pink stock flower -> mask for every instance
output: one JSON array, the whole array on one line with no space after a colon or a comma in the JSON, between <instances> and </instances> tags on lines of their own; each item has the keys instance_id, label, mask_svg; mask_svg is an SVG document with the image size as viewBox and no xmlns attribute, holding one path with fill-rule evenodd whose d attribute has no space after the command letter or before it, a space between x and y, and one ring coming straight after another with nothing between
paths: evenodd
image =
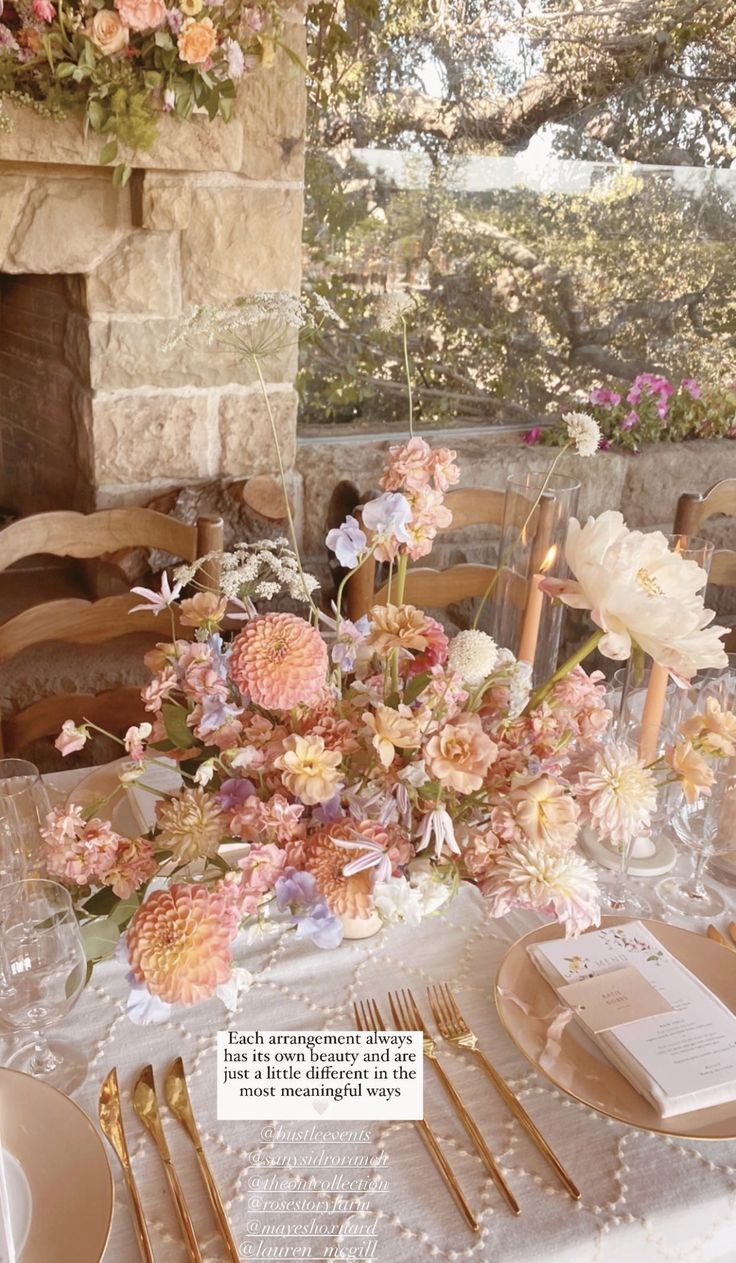
<instances>
[{"instance_id":1,"label":"pink stock flower","mask_svg":"<svg viewBox=\"0 0 736 1263\"><path fill-rule=\"evenodd\" d=\"M300 617L286 613L275 613L256 617L234 638L229 667L231 678L242 691L248 693L256 704L268 709L286 710L301 704L308 705L317 701L321 695L326 681L328 662L327 648L318 630Z\"/></svg>"},{"instance_id":2,"label":"pink stock flower","mask_svg":"<svg viewBox=\"0 0 736 1263\"><path fill-rule=\"evenodd\" d=\"M237 862L243 874L243 881L250 894L265 894L272 890L284 867L286 858L284 850L273 844L253 845L247 856Z\"/></svg>"},{"instance_id":3,"label":"pink stock flower","mask_svg":"<svg viewBox=\"0 0 736 1263\"><path fill-rule=\"evenodd\" d=\"M55 808L48 814L46 827L41 831L48 848L45 862L48 872L68 882L81 886L103 881L107 873L115 864L119 847L125 840L113 830L109 822L94 818L86 823L79 807L69 809Z\"/></svg>"},{"instance_id":4,"label":"pink stock flower","mask_svg":"<svg viewBox=\"0 0 736 1263\"><path fill-rule=\"evenodd\" d=\"M204 885L176 884L153 893L135 913L128 928L126 942L130 966L136 981L145 985L150 993L169 1003L190 1005L211 997L219 986L227 981L231 967L230 945L236 931L230 895L216 887L210 890Z\"/></svg>"},{"instance_id":5,"label":"pink stock flower","mask_svg":"<svg viewBox=\"0 0 736 1263\"><path fill-rule=\"evenodd\" d=\"M115 895L121 899L126 899L144 883L154 876L157 870L157 865L153 844L145 839L123 839L120 844L113 865L104 873L104 884L111 887Z\"/></svg>"},{"instance_id":6,"label":"pink stock flower","mask_svg":"<svg viewBox=\"0 0 736 1263\"><path fill-rule=\"evenodd\" d=\"M141 697L144 703L145 709L150 712L156 712L160 711L164 703L176 689L178 685L176 671L171 667L167 667L145 686L141 693Z\"/></svg>"},{"instance_id":7,"label":"pink stock flower","mask_svg":"<svg viewBox=\"0 0 736 1263\"><path fill-rule=\"evenodd\" d=\"M425 440L419 437L412 437L407 443L390 447L386 466L380 481L381 488L385 491L397 491L403 489L416 491L428 485L432 476L434 464L434 456L431 448Z\"/></svg>"}]
</instances>

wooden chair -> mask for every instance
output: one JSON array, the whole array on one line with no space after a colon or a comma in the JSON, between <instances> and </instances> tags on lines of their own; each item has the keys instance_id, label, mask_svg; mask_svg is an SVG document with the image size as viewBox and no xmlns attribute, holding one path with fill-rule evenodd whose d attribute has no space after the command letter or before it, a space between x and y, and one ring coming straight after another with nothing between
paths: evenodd
<instances>
[{"instance_id":1,"label":"wooden chair","mask_svg":"<svg viewBox=\"0 0 736 1263\"><path fill-rule=\"evenodd\" d=\"M223 519L201 518L192 526L147 508L120 508L88 514L67 511L49 512L21 519L0 531L0 571L29 556L44 555L88 559L135 547L161 550L179 561L193 562L203 555L223 548ZM169 637L171 628L167 617L143 611L129 612L141 599L128 592L94 601L74 597L37 604L11 617L0 628L0 664L23 651L46 642L62 641L76 645L101 644L132 633L148 632ZM145 715L137 688L118 688L97 696L74 694L45 698L2 721L0 736L3 750L18 750L32 740L58 732L64 717L79 720L85 715L112 731L122 730ZM198 582L207 589L217 588L218 576L216 564L210 562L199 571ZM179 634L188 635L192 630L176 627Z\"/></svg>"},{"instance_id":2,"label":"wooden chair","mask_svg":"<svg viewBox=\"0 0 736 1263\"><path fill-rule=\"evenodd\" d=\"M462 600L481 598L496 573L496 567L479 563L460 563L443 570L423 566L410 568L407 573L404 600L421 608L443 609ZM438 535L471 526L489 525L502 526L506 492L481 488L466 488L448 491L444 501L453 514L452 524ZM346 604L349 617L354 620L367 613L372 605L385 603L388 593L388 583L376 590L376 563L371 557L348 582L346 589ZM553 498L543 496L540 506L533 516L528 529L535 537L533 569L538 569L549 543L549 525L554 508ZM527 582L520 577L509 574L509 581L505 586L505 596L521 609L525 607L527 596Z\"/></svg>"},{"instance_id":3,"label":"wooden chair","mask_svg":"<svg viewBox=\"0 0 736 1263\"><path fill-rule=\"evenodd\" d=\"M678 499L673 530L675 534L699 535L702 525L709 519L720 515L736 519L736 478L722 480L714 485L705 493L685 492ZM736 549L716 549L713 556L708 582L718 587L736 587ZM736 652L736 627L726 639L726 647L729 652Z\"/></svg>"}]
</instances>

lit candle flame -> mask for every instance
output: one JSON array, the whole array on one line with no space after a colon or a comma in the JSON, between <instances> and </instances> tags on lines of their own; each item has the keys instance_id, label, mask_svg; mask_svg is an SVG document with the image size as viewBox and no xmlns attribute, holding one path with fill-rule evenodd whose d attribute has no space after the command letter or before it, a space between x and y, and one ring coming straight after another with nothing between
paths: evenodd
<instances>
[{"instance_id":1,"label":"lit candle flame","mask_svg":"<svg viewBox=\"0 0 736 1263\"><path fill-rule=\"evenodd\" d=\"M553 566L556 559L558 550L556 545L552 545L548 550L540 566L540 573L547 573Z\"/></svg>"}]
</instances>

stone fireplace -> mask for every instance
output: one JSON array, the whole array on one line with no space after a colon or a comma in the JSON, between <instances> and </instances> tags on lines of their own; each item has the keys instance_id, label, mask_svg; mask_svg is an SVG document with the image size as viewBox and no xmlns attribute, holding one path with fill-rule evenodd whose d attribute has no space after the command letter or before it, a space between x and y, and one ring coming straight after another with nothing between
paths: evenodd
<instances>
[{"instance_id":1,"label":"stone fireplace","mask_svg":"<svg viewBox=\"0 0 736 1263\"><path fill-rule=\"evenodd\" d=\"M180 317L201 304L222 302L257 290L300 289L303 194L304 82L299 68L283 53L272 70L257 70L243 81L233 122L226 125L197 119L183 124L164 116L154 150L141 156L127 188L114 188L111 170L98 166L99 137L83 138L79 118L56 122L7 106L14 130L0 134L0 451L2 455L0 506L20 514L60 507L84 509L147 502L157 493L187 485L273 472L275 463L266 409L252 370L208 346L165 346ZM296 417L296 346L267 359L264 369L288 467L294 460ZM287 28L291 46L302 56L303 29L298 23Z\"/></svg>"}]
</instances>

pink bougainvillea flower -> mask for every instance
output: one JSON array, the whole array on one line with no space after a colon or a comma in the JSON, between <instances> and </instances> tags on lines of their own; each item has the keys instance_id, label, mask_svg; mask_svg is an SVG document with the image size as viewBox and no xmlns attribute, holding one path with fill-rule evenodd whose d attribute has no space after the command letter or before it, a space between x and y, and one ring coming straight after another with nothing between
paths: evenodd
<instances>
[{"instance_id":1,"label":"pink bougainvillea flower","mask_svg":"<svg viewBox=\"0 0 736 1263\"><path fill-rule=\"evenodd\" d=\"M542 433L542 426L536 426L524 433L522 441L528 445L535 445L539 440Z\"/></svg>"},{"instance_id":2,"label":"pink bougainvillea flower","mask_svg":"<svg viewBox=\"0 0 736 1263\"><path fill-rule=\"evenodd\" d=\"M318 630L301 617L287 613L272 613L256 617L234 638L230 662L230 675L241 691L249 694L256 704L268 709L287 710L299 704L309 705L317 702L322 694L327 676L328 656L326 645Z\"/></svg>"}]
</instances>

